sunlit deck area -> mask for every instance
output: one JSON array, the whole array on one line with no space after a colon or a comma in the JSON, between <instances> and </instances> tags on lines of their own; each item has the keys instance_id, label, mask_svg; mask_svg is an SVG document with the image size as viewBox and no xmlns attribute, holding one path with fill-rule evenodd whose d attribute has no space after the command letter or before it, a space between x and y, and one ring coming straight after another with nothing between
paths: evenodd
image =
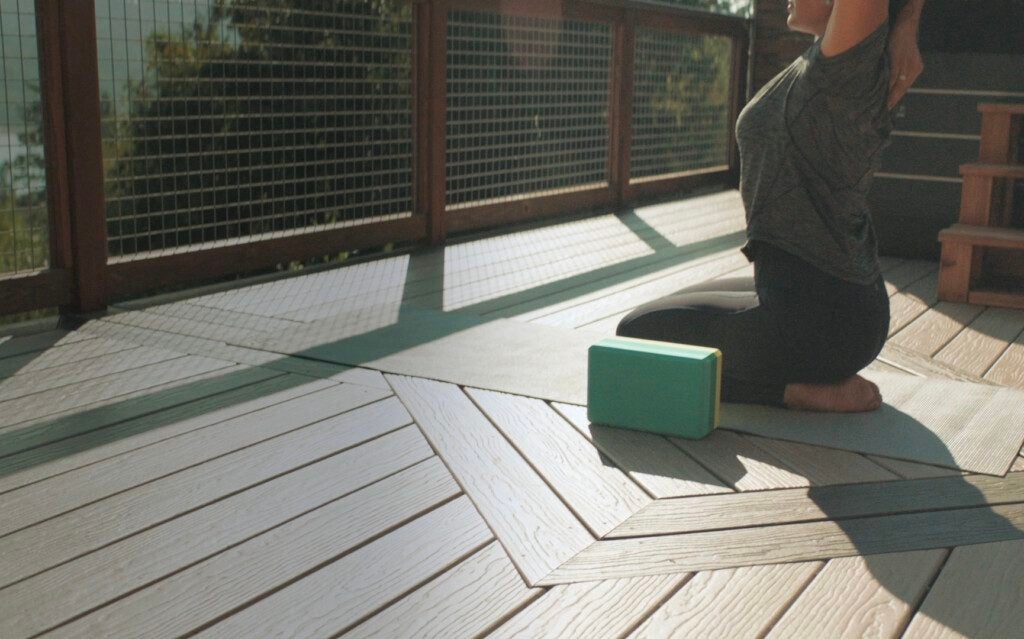
<instances>
[{"instance_id":1,"label":"sunlit deck area","mask_svg":"<svg viewBox=\"0 0 1024 639\"><path fill-rule=\"evenodd\" d=\"M618 318L640 303L717 278L751 273L740 251L744 215L736 191L725 191L593 217L527 226L300 275L265 279L121 305L76 329L3 338L0 351L0 637L329 636L361 637L937 636L1012 637L1024 626L1024 458L1002 477L720 430L701 441L682 440L591 425L582 406L332 362L315 347L429 315L429 329L394 351L488 322L541 325L575 333L612 334ZM1024 311L936 301L936 262L884 258L893 315L890 342L869 371L1024 389Z\"/></svg>"}]
</instances>

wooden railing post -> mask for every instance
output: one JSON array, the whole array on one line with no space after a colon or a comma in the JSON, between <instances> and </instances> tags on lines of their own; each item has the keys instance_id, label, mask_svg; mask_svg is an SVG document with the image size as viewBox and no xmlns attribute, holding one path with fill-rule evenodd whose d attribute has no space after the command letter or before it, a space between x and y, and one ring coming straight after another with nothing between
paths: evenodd
<instances>
[{"instance_id":1,"label":"wooden railing post","mask_svg":"<svg viewBox=\"0 0 1024 639\"><path fill-rule=\"evenodd\" d=\"M749 72L750 51L752 39L749 32L732 38L732 62L730 87L729 136L729 183L736 188L739 184L740 168L740 160L735 131L735 124L740 112L747 101L750 81Z\"/></svg>"},{"instance_id":2,"label":"wooden railing post","mask_svg":"<svg viewBox=\"0 0 1024 639\"><path fill-rule=\"evenodd\" d=\"M635 76L635 39L636 23L634 11L623 11L622 18L615 23L612 62L611 100L609 123L610 182L616 208L620 208L628 197L633 131L632 123Z\"/></svg>"},{"instance_id":3,"label":"wooden railing post","mask_svg":"<svg viewBox=\"0 0 1024 639\"><path fill-rule=\"evenodd\" d=\"M47 168L47 193L51 224L52 265L71 271L72 302L63 308L62 312L85 313L103 310L107 304L107 249L98 66L94 0L36 0L39 41Z\"/></svg>"},{"instance_id":4,"label":"wooden railing post","mask_svg":"<svg viewBox=\"0 0 1024 639\"><path fill-rule=\"evenodd\" d=\"M427 217L427 240L434 246L444 243L447 232L445 215L446 201L446 109L447 8L445 0L417 0L415 7L415 34L413 76L415 142L416 146L414 175L416 200L415 208Z\"/></svg>"}]
</instances>

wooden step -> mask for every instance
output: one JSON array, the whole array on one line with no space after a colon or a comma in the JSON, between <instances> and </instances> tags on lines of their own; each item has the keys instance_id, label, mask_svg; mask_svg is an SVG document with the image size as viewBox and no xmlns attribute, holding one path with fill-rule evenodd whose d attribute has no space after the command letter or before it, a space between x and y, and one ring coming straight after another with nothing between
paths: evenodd
<instances>
[{"instance_id":1,"label":"wooden step","mask_svg":"<svg viewBox=\"0 0 1024 639\"><path fill-rule=\"evenodd\" d=\"M1007 113L1015 115L1020 115L1024 114L1024 103L978 103L978 110L983 113Z\"/></svg>"},{"instance_id":2,"label":"wooden step","mask_svg":"<svg viewBox=\"0 0 1024 639\"><path fill-rule=\"evenodd\" d=\"M977 176L997 178L1003 178L1024 179L1024 164L1000 164L978 163L968 163L960 166L960 174L966 176Z\"/></svg>"},{"instance_id":3,"label":"wooden step","mask_svg":"<svg viewBox=\"0 0 1024 639\"><path fill-rule=\"evenodd\" d=\"M975 226L964 224L955 224L939 232L939 238L940 242L952 242L967 243L971 245L1024 250L1024 230L1012 228Z\"/></svg>"}]
</instances>

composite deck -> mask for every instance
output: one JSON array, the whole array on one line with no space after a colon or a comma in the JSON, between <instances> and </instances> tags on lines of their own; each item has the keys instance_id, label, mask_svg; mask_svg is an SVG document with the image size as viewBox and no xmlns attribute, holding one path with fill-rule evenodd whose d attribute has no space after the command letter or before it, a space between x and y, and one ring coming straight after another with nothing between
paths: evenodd
<instances>
[{"instance_id":1,"label":"composite deck","mask_svg":"<svg viewBox=\"0 0 1024 639\"><path fill-rule=\"evenodd\" d=\"M382 324L410 307L611 333L620 317L638 304L708 280L751 273L741 253L742 209L733 191L621 213L532 227L318 272L123 306L79 329L0 339L0 637L58 636L635 637L1019 636L1024 623L1024 457L1002 478L722 431L698 443L591 426L582 407L253 349L267 335L337 336L365 322ZM938 263L884 258L892 309L891 338L874 369L1024 388L1024 312L936 301Z\"/></svg>"}]
</instances>

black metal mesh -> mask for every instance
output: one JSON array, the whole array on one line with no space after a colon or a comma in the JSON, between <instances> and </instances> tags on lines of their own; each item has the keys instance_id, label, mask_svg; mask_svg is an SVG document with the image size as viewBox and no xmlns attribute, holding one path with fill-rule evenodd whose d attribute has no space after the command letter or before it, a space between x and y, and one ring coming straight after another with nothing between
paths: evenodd
<instances>
[{"instance_id":1,"label":"black metal mesh","mask_svg":"<svg viewBox=\"0 0 1024 639\"><path fill-rule=\"evenodd\" d=\"M0 0L0 67L2 71L3 109L0 113L0 276L27 274L45 268L49 260L48 220L40 95L38 50L34 0Z\"/></svg>"},{"instance_id":2,"label":"black metal mesh","mask_svg":"<svg viewBox=\"0 0 1024 639\"><path fill-rule=\"evenodd\" d=\"M603 24L469 12L450 12L448 32L447 109L447 201L450 208L574 191L608 184L608 152L610 84L611 28Z\"/></svg>"},{"instance_id":3,"label":"black metal mesh","mask_svg":"<svg viewBox=\"0 0 1024 639\"><path fill-rule=\"evenodd\" d=\"M114 257L229 242L244 242L267 236L334 228L407 216L412 209L411 3L387 0L138 0L97 0L97 20L110 255Z\"/></svg>"},{"instance_id":4,"label":"black metal mesh","mask_svg":"<svg viewBox=\"0 0 1024 639\"><path fill-rule=\"evenodd\" d=\"M700 36L639 29L636 34L633 139L631 162L631 181L659 178L728 164L730 82L732 58L732 40L723 36Z\"/></svg>"}]
</instances>

